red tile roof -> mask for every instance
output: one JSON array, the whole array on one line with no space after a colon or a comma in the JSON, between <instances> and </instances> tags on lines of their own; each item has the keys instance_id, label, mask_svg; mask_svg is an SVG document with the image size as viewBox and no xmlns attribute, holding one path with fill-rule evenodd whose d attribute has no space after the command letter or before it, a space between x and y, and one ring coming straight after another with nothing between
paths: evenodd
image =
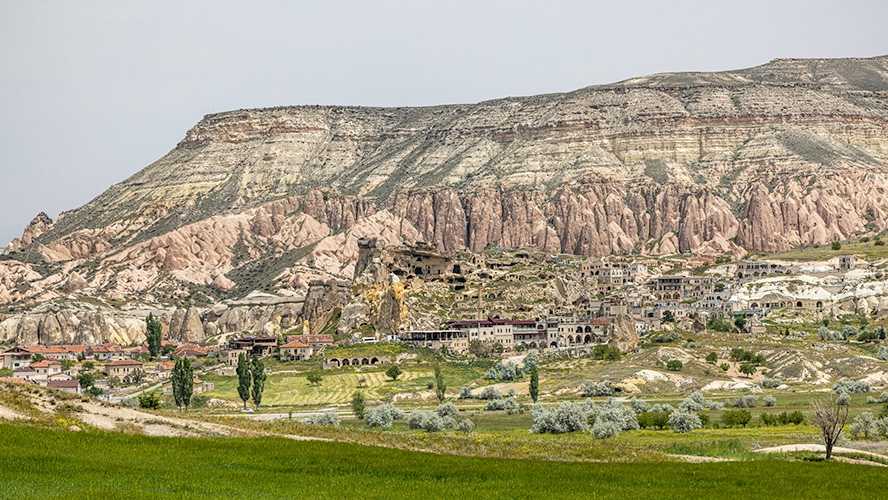
<instances>
[{"instance_id":1,"label":"red tile roof","mask_svg":"<svg viewBox=\"0 0 888 500\"><path fill-rule=\"evenodd\" d=\"M111 362L106 364L105 366L113 367L122 366L142 366L141 362L134 360L125 359L123 360L115 360Z\"/></svg>"},{"instance_id":2,"label":"red tile roof","mask_svg":"<svg viewBox=\"0 0 888 500\"><path fill-rule=\"evenodd\" d=\"M79 381L72 379L70 380L51 380L47 382L47 387L52 388L60 389L65 388L75 388L79 387Z\"/></svg>"},{"instance_id":3,"label":"red tile roof","mask_svg":"<svg viewBox=\"0 0 888 500\"><path fill-rule=\"evenodd\" d=\"M310 346L298 340L292 340L280 346L280 348L291 349L306 348Z\"/></svg>"},{"instance_id":4,"label":"red tile roof","mask_svg":"<svg viewBox=\"0 0 888 500\"><path fill-rule=\"evenodd\" d=\"M42 360L40 361L31 363L29 367L36 368L48 368L51 366L62 366L58 361L50 360Z\"/></svg>"}]
</instances>

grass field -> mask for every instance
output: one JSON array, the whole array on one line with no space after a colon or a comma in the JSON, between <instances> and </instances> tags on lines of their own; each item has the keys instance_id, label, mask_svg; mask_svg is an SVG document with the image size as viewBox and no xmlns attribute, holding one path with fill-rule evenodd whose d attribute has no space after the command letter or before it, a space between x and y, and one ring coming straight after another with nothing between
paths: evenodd
<instances>
[{"instance_id":1,"label":"grass field","mask_svg":"<svg viewBox=\"0 0 888 500\"><path fill-rule=\"evenodd\" d=\"M244 498L533 498L695 498L875 498L884 487L885 472L879 468L837 463L777 461L757 461L697 464L667 463L600 464L466 458L326 442L300 442L271 438L172 439L112 433L76 432L0 424L0 498L181 498L185 497Z\"/></svg>"},{"instance_id":2,"label":"grass field","mask_svg":"<svg viewBox=\"0 0 888 500\"><path fill-rule=\"evenodd\" d=\"M403 372L396 381L391 381L385 374L385 367L377 368L366 368L356 371L349 369L322 371L323 379L319 385L310 385L306 378L307 372L296 372L280 371L269 376L266 382L263 404L268 407L283 406L317 406L348 403L355 391L361 390L369 400L380 400L391 394L399 392L414 392L426 390L429 383L433 381L432 365L420 366L405 366ZM237 378L230 376L206 375L204 379L215 384L214 390L206 393L206 396L239 402L237 391ZM480 377L482 372L477 368L450 365L446 365L443 370L453 391L458 390L459 385L467 383Z\"/></svg>"},{"instance_id":3,"label":"grass field","mask_svg":"<svg viewBox=\"0 0 888 500\"><path fill-rule=\"evenodd\" d=\"M845 255L852 254L860 257L866 260L875 260L888 258L888 245L876 245L875 241L871 240L866 242L847 242L841 244L841 248L837 250L833 250L829 244L823 245L816 247L804 247L795 249L780 253L763 255L761 256L767 258L785 260L810 261L827 260L840 255Z\"/></svg>"}]
</instances>

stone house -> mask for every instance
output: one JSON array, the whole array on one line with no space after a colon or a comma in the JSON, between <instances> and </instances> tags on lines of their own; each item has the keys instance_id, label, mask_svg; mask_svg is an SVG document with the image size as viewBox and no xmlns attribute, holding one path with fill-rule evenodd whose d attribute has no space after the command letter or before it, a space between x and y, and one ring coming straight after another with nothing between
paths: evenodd
<instances>
[{"instance_id":1,"label":"stone house","mask_svg":"<svg viewBox=\"0 0 888 500\"><path fill-rule=\"evenodd\" d=\"M126 359L124 360L114 360L104 365L104 373L110 377L114 377L121 379L143 369L143 363L135 360Z\"/></svg>"},{"instance_id":2,"label":"stone house","mask_svg":"<svg viewBox=\"0 0 888 500\"><path fill-rule=\"evenodd\" d=\"M295 339L283 344L279 348L279 357L281 361L301 361L310 359L312 357L314 350L311 345Z\"/></svg>"}]
</instances>

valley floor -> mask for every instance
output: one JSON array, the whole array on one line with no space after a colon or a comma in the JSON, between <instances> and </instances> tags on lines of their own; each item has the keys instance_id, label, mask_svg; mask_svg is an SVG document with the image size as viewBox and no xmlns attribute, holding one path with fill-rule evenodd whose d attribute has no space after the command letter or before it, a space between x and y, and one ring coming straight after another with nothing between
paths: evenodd
<instances>
[{"instance_id":1,"label":"valley floor","mask_svg":"<svg viewBox=\"0 0 888 500\"><path fill-rule=\"evenodd\" d=\"M876 498L883 492L885 469L844 464L762 460L715 463L644 462L627 464L609 463L571 463L460 457L338 443L265 438L166 438L94 431L71 432L21 424L1 424L0 429L0 498L181 498L185 497L266 498L483 498L598 498L602 497L645 498Z\"/></svg>"}]
</instances>

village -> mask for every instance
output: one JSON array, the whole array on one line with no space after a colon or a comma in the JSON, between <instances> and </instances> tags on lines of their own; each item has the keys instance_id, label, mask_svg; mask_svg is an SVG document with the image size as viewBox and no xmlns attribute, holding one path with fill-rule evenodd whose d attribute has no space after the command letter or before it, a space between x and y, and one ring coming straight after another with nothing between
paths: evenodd
<instances>
[{"instance_id":1,"label":"village","mask_svg":"<svg viewBox=\"0 0 888 500\"><path fill-rule=\"evenodd\" d=\"M645 338L682 331L735 331L753 336L775 331L789 333L799 324L850 316L866 318L888 309L888 291L879 262L858 261L853 254L842 254L822 262L800 262L763 258L735 260L727 257L678 256L670 258L635 256L580 258L520 250L446 256L423 244L378 249L374 240L362 240L353 283L357 286L390 288L396 283L407 289L445 289L454 304L447 317L403 323L392 329L362 328L361 334L313 333L305 320L300 331L277 329L277 334L242 332L208 345L170 340L165 332L160 357L150 357L147 345L12 345L0 353L0 368L11 379L78 394L85 392L110 400L120 400L149 387L162 386L169 378L175 359L190 358L207 371L231 373L241 355L290 363L316 360L322 369L391 364L403 358L382 353L353 357L329 352L336 346L384 343L399 344L409 349L429 349L455 356L493 356L504 358L527 352L562 352L578 358L590 354L593 346L614 345L623 352L636 351ZM532 285L522 285L530 272L543 277L551 294L531 309L522 301L509 300L509 286L517 286L519 298L530 299ZM213 383L198 383L198 391L212 391Z\"/></svg>"}]
</instances>

